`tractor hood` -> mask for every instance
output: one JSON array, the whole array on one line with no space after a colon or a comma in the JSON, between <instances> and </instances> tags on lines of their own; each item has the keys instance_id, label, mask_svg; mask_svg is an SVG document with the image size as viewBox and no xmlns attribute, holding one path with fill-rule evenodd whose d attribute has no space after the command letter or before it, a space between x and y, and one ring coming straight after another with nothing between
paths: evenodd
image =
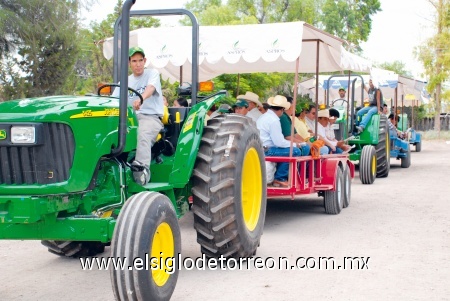
<instances>
[{"instance_id":1,"label":"tractor hood","mask_svg":"<svg viewBox=\"0 0 450 301\"><path fill-rule=\"evenodd\" d=\"M7 101L0 104L0 194L52 194L81 192L86 190L91 182L96 167L102 158L109 156L112 148L118 145L119 98L96 96L56 96ZM137 137L137 120L132 108L128 106L127 113L127 132L125 153L135 149ZM31 142L19 142L28 135L32 136Z\"/></svg>"},{"instance_id":2,"label":"tractor hood","mask_svg":"<svg viewBox=\"0 0 450 301\"><path fill-rule=\"evenodd\" d=\"M10 121L19 122L28 121L26 122L43 121L43 117L46 121L55 120L62 121L60 120L65 117L69 119L85 117L118 116L119 99L115 98L95 96L54 96L50 97L30 98L25 99L15 100L0 103L0 122Z\"/></svg>"}]
</instances>

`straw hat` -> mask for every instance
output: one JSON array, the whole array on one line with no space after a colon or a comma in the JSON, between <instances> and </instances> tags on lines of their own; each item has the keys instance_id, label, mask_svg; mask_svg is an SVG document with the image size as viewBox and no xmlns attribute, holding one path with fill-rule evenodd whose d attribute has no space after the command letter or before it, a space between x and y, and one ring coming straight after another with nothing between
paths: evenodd
<instances>
[{"instance_id":1,"label":"straw hat","mask_svg":"<svg viewBox=\"0 0 450 301\"><path fill-rule=\"evenodd\" d=\"M322 117L329 118L330 118L329 109L325 109L323 110L319 110L318 114L318 118Z\"/></svg>"},{"instance_id":2,"label":"straw hat","mask_svg":"<svg viewBox=\"0 0 450 301\"><path fill-rule=\"evenodd\" d=\"M245 95L238 95L237 97L238 101L240 99L242 99L253 102L259 107L262 107L262 105L260 101L259 100L259 96L256 94L252 92L247 91Z\"/></svg>"},{"instance_id":3,"label":"straw hat","mask_svg":"<svg viewBox=\"0 0 450 301\"><path fill-rule=\"evenodd\" d=\"M291 105L287 100L285 96L280 95L276 95L276 96L272 98L272 97L267 100L267 103L271 106L282 107L286 109L287 110L289 109Z\"/></svg>"}]
</instances>

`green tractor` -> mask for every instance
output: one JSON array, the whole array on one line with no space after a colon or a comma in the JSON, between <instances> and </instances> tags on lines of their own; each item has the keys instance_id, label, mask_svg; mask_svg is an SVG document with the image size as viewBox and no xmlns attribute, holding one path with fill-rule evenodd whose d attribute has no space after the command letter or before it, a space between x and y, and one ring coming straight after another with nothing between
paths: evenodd
<instances>
[{"instance_id":1,"label":"green tractor","mask_svg":"<svg viewBox=\"0 0 450 301\"><path fill-rule=\"evenodd\" d=\"M338 140L344 139L352 148L349 153L349 157L351 161L359 161L359 173L360 179L363 184L371 184L375 181L376 177L382 178L388 176L390 168L390 138L387 117L382 114L375 113L363 132L359 135L353 134L356 115L355 99L355 84L358 78L362 80L361 89L361 107L364 106L363 100L364 98L364 81L361 75L351 75L351 81L348 85L352 90L352 98L350 101L341 99L337 102L328 100L329 106L340 111L340 117L336 120L335 127L335 135ZM328 83L335 78L348 78L348 75L333 75L328 78ZM329 96L329 90L327 90L327 96ZM348 83L348 79L344 80Z\"/></svg>"},{"instance_id":2,"label":"green tractor","mask_svg":"<svg viewBox=\"0 0 450 301\"><path fill-rule=\"evenodd\" d=\"M0 239L39 240L53 254L72 257L93 256L104 251L105 246L110 246L111 257L126 260L150 258L150 264L143 269L111 269L112 288L118 300L168 300L173 293L179 272L175 267L181 251L180 231L178 221L190 208L189 197L193 197L194 226L202 253L209 257L248 257L254 255L260 243L265 218L266 202L265 162L258 130L244 117L232 114L210 119L205 126L205 117L210 107L226 94L222 91L197 103L198 58L193 57L192 106L184 111L170 107L163 121L166 125L159 141L152 147L151 182L141 187L133 181L131 166L137 143L137 120L135 112L127 106L129 29L130 9L135 1L126 0L123 7L121 30L121 46L120 59L123 64L120 73L121 93L119 98L98 95L42 97L8 101L0 104ZM198 53L198 24L192 13L181 9L169 11L188 15L193 23L193 54Z\"/></svg>"}]
</instances>

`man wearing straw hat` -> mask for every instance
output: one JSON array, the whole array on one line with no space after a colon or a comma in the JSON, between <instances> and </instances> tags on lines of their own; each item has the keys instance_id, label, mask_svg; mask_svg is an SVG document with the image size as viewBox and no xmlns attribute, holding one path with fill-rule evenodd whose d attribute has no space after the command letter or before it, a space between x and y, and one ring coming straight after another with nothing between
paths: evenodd
<instances>
[{"instance_id":1,"label":"man wearing straw hat","mask_svg":"<svg viewBox=\"0 0 450 301\"><path fill-rule=\"evenodd\" d=\"M263 107L260 101L259 100L259 96L256 94L252 92L246 91L245 95L241 95L237 96L237 103L242 100L246 101L248 105L247 108L247 112L245 115L255 121L256 123L257 119L263 114L259 111L259 107Z\"/></svg>"},{"instance_id":2,"label":"man wearing straw hat","mask_svg":"<svg viewBox=\"0 0 450 301\"><path fill-rule=\"evenodd\" d=\"M283 114L284 110L290 108L290 104L284 96L279 95L269 98L267 102L270 106L267 112L260 117L257 121L257 127L260 132L260 137L264 147L265 155L268 156L279 156L288 157L290 153L290 148L291 142L285 139L281 130L280 117ZM273 185L275 186L288 187L289 164L288 162L279 162L274 177ZM296 143L293 144L292 156L301 156L301 151Z\"/></svg>"}]
</instances>

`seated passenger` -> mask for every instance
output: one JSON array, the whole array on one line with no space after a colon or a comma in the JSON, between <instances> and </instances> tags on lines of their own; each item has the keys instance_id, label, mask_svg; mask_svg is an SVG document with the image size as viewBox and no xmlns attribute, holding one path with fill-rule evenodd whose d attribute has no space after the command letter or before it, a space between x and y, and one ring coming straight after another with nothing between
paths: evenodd
<instances>
[{"instance_id":1,"label":"seated passenger","mask_svg":"<svg viewBox=\"0 0 450 301\"><path fill-rule=\"evenodd\" d=\"M261 113L262 114L266 113L269 107L268 103L262 103L262 105L263 106L259 107L259 110Z\"/></svg>"},{"instance_id":2,"label":"seated passenger","mask_svg":"<svg viewBox=\"0 0 450 301\"><path fill-rule=\"evenodd\" d=\"M329 136L329 133L327 133L327 129L329 126L329 120L330 116L329 109L323 109L318 112L318 116L317 133L320 140L324 141L325 145L330 149L331 153L341 153L344 151L338 147L337 146L337 141L330 140L328 136Z\"/></svg>"},{"instance_id":3,"label":"seated passenger","mask_svg":"<svg viewBox=\"0 0 450 301\"><path fill-rule=\"evenodd\" d=\"M238 98L235 104L232 106L236 114L238 114L246 116L249 112L249 104L247 100Z\"/></svg>"},{"instance_id":4,"label":"seated passenger","mask_svg":"<svg viewBox=\"0 0 450 301\"><path fill-rule=\"evenodd\" d=\"M290 148L291 142L285 139L282 132L280 120L284 110L290 108L290 104L284 96L278 95L268 100L269 107L268 111L257 120L257 127L260 132L260 137L264 147L265 155L268 156L281 156L288 157L290 154ZM276 186L286 187L290 184L288 183L289 169L289 162L282 162L278 164L273 183ZM302 153L298 146L302 146L295 143L293 143L292 156L301 156Z\"/></svg>"},{"instance_id":5,"label":"seated passenger","mask_svg":"<svg viewBox=\"0 0 450 301\"><path fill-rule=\"evenodd\" d=\"M285 139L290 139L291 125L294 120L294 141L301 142L306 142L310 149L312 144L310 140L314 135L304 120L305 119L301 120L296 117L297 113L293 117L294 109L292 105L293 98L288 96L287 99L291 106L289 110L285 110L285 114L292 118L289 119L282 116L279 121L282 123L283 134L285 134ZM319 150L321 155L327 154L330 152L326 146L322 146ZM304 110L299 114L305 116ZM310 151L306 154L302 152L303 155L307 155L310 154Z\"/></svg>"},{"instance_id":6,"label":"seated passenger","mask_svg":"<svg viewBox=\"0 0 450 301\"><path fill-rule=\"evenodd\" d=\"M390 135L392 137L396 137L403 139L406 137L406 133L403 132L397 129L397 127L396 127L400 118L399 116L395 116L397 117L395 121L394 119L394 115L395 114L391 113L388 118L388 123Z\"/></svg>"},{"instance_id":7,"label":"seated passenger","mask_svg":"<svg viewBox=\"0 0 450 301\"><path fill-rule=\"evenodd\" d=\"M188 101L183 97L179 97L178 99L174 100L173 107L188 107L189 105Z\"/></svg>"},{"instance_id":8,"label":"seated passenger","mask_svg":"<svg viewBox=\"0 0 450 301\"><path fill-rule=\"evenodd\" d=\"M335 133L333 128L332 128L336 121L340 116L340 114L338 110L332 108L330 109L329 110L329 116L330 114L328 127L326 129L327 137L336 147L336 153L341 153L349 150L350 146L346 144L344 140L337 140L335 137Z\"/></svg>"},{"instance_id":9,"label":"seated passenger","mask_svg":"<svg viewBox=\"0 0 450 301\"><path fill-rule=\"evenodd\" d=\"M242 115L245 115L250 118L254 121L256 122L258 118L262 115L258 108L263 106L259 100L259 96L253 92L247 91L245 95L241 95L237 96L237 103L241 100L247 102L247 113Z\"/></svg>"}]
</instances>

